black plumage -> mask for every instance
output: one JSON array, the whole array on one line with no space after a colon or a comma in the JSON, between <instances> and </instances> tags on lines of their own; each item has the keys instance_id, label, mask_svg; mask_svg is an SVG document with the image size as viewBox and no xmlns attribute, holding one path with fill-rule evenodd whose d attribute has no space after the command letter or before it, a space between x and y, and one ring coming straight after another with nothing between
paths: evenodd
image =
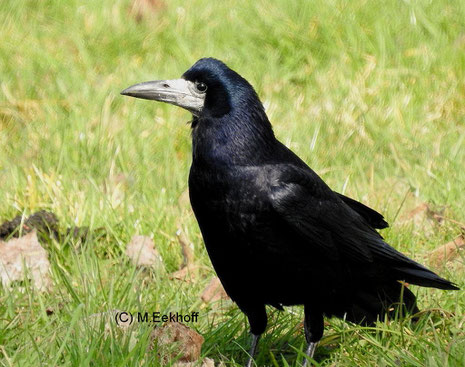
<instances>
[{"instance_id":1,"label":"black plumage","mask_svg":"<svg viewBox=\"0 0 465 367\"><path fill-rule=\"evenodd\" d=\"M198 61L183 76L185 90L189 90L196 102L169 102L190 110L194 115L192 125L193 159L189 177L190 199L211 261L227 293L248 317L254 338L251 354L254 354L259 335L264 332L267 322L265 304L280 308L289 305L305 305L305 332L309 346L306 353L311 356L323 333L323 316L337 316L358 323L371 323L384 317L393 303L398 303L401 295L406 310L412 312L418 311L414 294L399 282L403 281L421 286L445 289L458 289L454 285L388 245L374 228L386 228L387 224L381 214L354 200L331 190L320 177L297 156L276 139L263 107L253 87L241 76L216 59L206 58ZM144 98L148 96L135 87L126 89L123 94ZM163 100L158 96L149 99Z\"/></svg>"}]
</instances>

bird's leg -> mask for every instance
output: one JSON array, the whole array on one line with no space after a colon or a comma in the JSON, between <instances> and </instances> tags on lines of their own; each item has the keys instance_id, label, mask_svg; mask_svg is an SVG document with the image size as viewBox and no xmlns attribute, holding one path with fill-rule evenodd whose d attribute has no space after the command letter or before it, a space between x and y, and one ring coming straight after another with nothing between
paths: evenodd
<instances>
[{"instance_id":1,"label":"bird's leg","mask_svg":"<svg viewBox=\"0 0 465 367\"><path fill-rule=\"evenodd\" d=\"M309 342L305 353L308 358L313 358L314 353L316 349L318 342ZM308 363L308 359L306 357L302 365L303 367L307 367Z\"/></svg>"},{"instance_id":2,"label":"bird's leg","mask_svg":"<svg viewBox=\"0 0 465 367\"><path fill-rule=\"evenodd\" d=\"M247 363L246 367L252 367L253 363L253 360L257 350L258 342L260 338L260 335L258 335L252 334L252 342L251 347L249 353L249 359Z\"/></svg>"},{"instance_id":3,"label":"bird's leg","mask_svg":"<svg viewBox=\"0 0 465 367\"><path fill-rule=\"evenodd\" d=\"M266 312L265 305L248 305L245 307L241 307L241 308L247 316L249 321L252 337L252 343L251 348L249 354L249 358L246 367L252 367L255 354L256 354L258 342L261 335L266 329L267 321L267 316Z\"/></svg>"},{"instance_id":4,"label":"bird's leg","mask_svg":"<svg viewBox=\"0 0 465 367\"><path fill-rule=\"evenodd\" d=\"M308 363L308 358L313 358L313 356L319 341L323 337L324 325L323 315L321 312L314 309L310 309L308 306L304 306L304 312L305 316L304 323L304 329L306 340L308 344L305 354L307 356L303 363L303 367L306 367Z\"/></svg>"}]
</instances>

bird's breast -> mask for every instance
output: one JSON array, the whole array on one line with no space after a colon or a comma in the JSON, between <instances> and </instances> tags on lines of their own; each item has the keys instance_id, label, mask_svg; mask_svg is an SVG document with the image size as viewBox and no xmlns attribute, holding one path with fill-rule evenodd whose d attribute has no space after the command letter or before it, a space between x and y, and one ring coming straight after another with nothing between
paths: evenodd
<instances>
[{"instance_id":1,"label":"bird's breast","mask_svg":"<svg viewBox=\"0 0 465 367\"><path fill-rule=\"evenodd\" d=\"M235 236L251 230L261 220L261 216L266 215L270 209L267 203L265 189L266 184L264 181L261 188L256 176L252 174L242 167L231 167L227 170L215 169L207 169L193 165L189 177L189 187L191 203L204 236L208 238L209 232L221 231Z\"/></svg>"}]
</instances>

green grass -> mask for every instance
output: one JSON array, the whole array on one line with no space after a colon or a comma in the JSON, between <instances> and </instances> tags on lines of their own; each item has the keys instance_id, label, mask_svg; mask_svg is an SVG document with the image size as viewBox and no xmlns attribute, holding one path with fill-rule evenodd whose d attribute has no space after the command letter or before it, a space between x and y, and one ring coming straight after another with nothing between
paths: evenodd
<instances>
[{"instance_id":1,"label":"green grass","mask_svg":"<svg viewBox=\"0 0 465 367\"><path fill-rule=\"evenodd\" d=\"M392 226L382 232L389 243L423 263L428 252L460 234L460 227L449 220L429 232L398 220L407 207L403 200L409 192L435 207L445 207L447 217L465 223L465 1L284 1L166 1L165 6L139 23L129 14L129 0L82 1L6 1L0 8L0 220L46 208L56 213L63 228L74 225L106 228L106 237L80 244L72 240L46 243L52 267L53 288L47 293L37 293L27 283L0 291L0 363L5 366L140 366L159 364L154 353L146 353L151 325L139 325L131 334L87 325L86 316L114 309L137 311L200 311L200 321L192 326L206 338L201 355L232 365L242 365L249 342L246 319L233 304L203 305L198 296L214 274L185 194L190 157L189 113L172 106L125 98L118 93L128 85L147 80L178 77L202 55L220 58L255 85L278 136L316 170L333 187L383 212ZM415 325L409 320L381 323L370 329L331 319L315 358L321 366L465 366L465 291L450 292L412 287L425 313ZM152 236L169 272L176 271L183 260L175 233L181 227L193 244L196 261L207 267L191 284L168 279L166 273L133 268L124 255L125 244L137 233ZM299 365L305 341L299 326L303 313L297 306L285 312L270 311L270 326L260 345L257 365ZM463 259L435 270L465 288Z\"/></svg>"}]
</instances>

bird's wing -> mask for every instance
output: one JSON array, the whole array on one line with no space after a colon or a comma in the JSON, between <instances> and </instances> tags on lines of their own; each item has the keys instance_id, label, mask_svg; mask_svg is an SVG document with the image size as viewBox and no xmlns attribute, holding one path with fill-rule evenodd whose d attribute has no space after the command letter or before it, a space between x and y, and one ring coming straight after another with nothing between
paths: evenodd
<instances>
[{"instance_id":1,"label":"bird's wing","mask_svg":"<svg viewBox=\"0 0 465 367\"><path fill-rule=\"evenodd\" d=\"M276 178L270 188L269 193L269 199L275 212L303 238L307 241L309 245L324 250L329 246L346 260L356 263L371 263L376 259L392 264L406 266L419 265L384 242L383 238L376 232L358 212L354 210L322 181L311 169L290 165L280 165L276 170ZM331 238L331 243L325 240Z\"/></svg>"},{"instance_id":2,"label":"bird's wing","mask_svg":"<svg viewBox=\"0 0 465 367\"><path fill-rule=\"evenodd\" d=\"M380 238L377 232L367 225L358 213L349 208L312 170L292 165L280 165L275 168L274 179L269 191L269 199L274 210L282 220L286 222L310 246L324 254L341 255L356 262L373 262L373 254L367 243L368 239L375 242Z\"/></svg>"},{"instance_id":3,"label":"bird's wing","mask_svg":"<svg viewBox=\"0 0 465 367\"><path fill-rule=\"evenodd\" d=\"M279 217L289 225L309 247L314 250L319 249L323 256L338 253L339 260L361 265L359 270L363 271L363 265L370 264L390 270L393 279L402 280L419 285L444 289L458 289L455 285L437 275L422 265L409 258L388 245L378 233L364 220L362 216L351 208L316 175L311 169L290 165L279 165L274 168L275 173L269 191L269 198L272 207Z\"/></svg>"},{"instance_id":4,"label":"bird's wing","mask_svg":"<svg viewBox=\"0 0 465 367\"><path fill-rule=\"evenodd\" d=\"M359 202L340 193L336 193L340 199L342 199L344 202L346 204L364 218L368 223L370 225L374 228L380 229L387 228L389 225L384 219L383 215L374 210L367 206Z\"/></svg>"}]
</instances>

